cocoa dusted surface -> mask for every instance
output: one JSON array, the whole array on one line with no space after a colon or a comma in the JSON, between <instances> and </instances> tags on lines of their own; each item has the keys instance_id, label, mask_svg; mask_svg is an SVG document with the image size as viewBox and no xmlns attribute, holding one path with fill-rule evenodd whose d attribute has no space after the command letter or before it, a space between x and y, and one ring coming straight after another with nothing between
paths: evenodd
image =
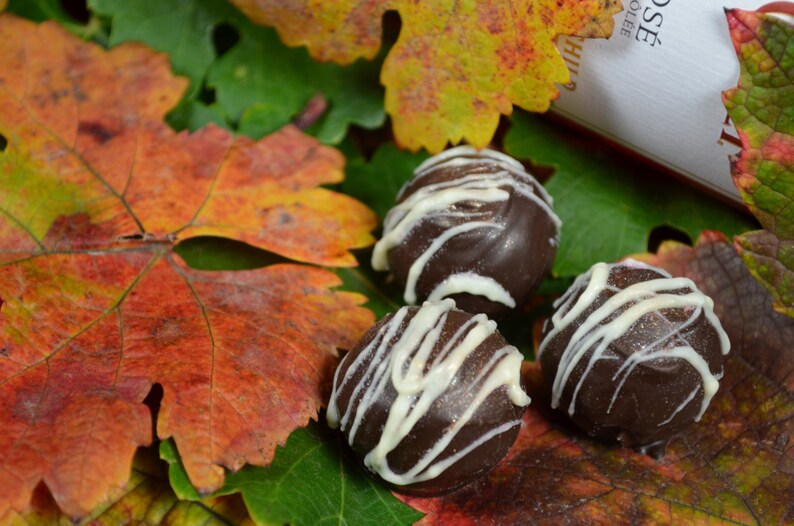
<instances>
[{"instance_id":1,"label":"cocoa dusted surface","mask_svg":"<svg viewBox=\"0 0 794 526\"><path fill-rule=\"evenodd\" d=\"M457 421L470 405L477 392L477 379L487 368L495 353L509 344L497 331L484 340L466 360L449 389L433 403L428 411L399 445L386 456L392 471L399 474L404 473L414 467L421 457L439 441L449 427ZM390 484L393 489L406 494L421 496L436 496L450 492L484 475L505 456L517 437L521 426L517 425L491 438L451 465L435 478L421 482L402 486ZM466 447L488 432L512 421L520 420L525 408L514 404L510 399L505 388L500 387L488 396L469 421L433 463L440 462ZM364 363L349 374L348 369L365 347L374 341L378 344L384 337L384 329L393 317L393 313L383 318L372 327L341 364L336 376L342 378L351 373L353 377L338 394L336 399L340 414L355 410L362 398L353 396L355 389L363 382L368 385L372 380L372 375L367 373L368 363ZM361 460L378 444L391 407L398 394L390 380L380 396L364 417L351 446ZM454 309L449 312L440 336L427 360L428 365L450 341L456 331L473 316L468 313ZM389 344L389 350L383 357L383 362L390 359L394 343L420 307L403 307L411 310ZM349 429L342 427L343 434L349 439Z\"/></svg>"},{"instance_id":2,"label":"cocoa dusted surface","mask_svg":"<svg viewBox=\"0 0 794 526\"><path fill-rule=\"evenodd\" d=\"M704 395L702 376L685 360L661 357L641 363L627 376L611 408L610 403L622 377L619 373L621 367L632 354L651 345L661 346L664 350L688 343L705 361L713 375L721 378L724 359L717 330L702 311L692 324L684 326L693 311L686 308L670 308L644 315L609 346L604 358L591 363L593 347L574 368L562 392L559 409L567 415L573 394L587 367L591 367L577 394L571 420L589 435L631 447L655 457L661 457L669 439L686 426L697 425L694 420L700 411ZM561 357L575 332L589 315L605 303L616 292L604 289L587 308L549 341L540 358L544 379L549 389L553 384ZM633 284L665 276L652 269L615 265L610 272L608 282L621 290ZM634 303L619 308L600 325L608 323ZM543 331L542 340L546 339L554 325L550 319ZM585 289L586 281L575 292L573 305ZM682 296L692 289L678 289L665 292ZM686 403L694 390L694 398Z\"/></svg>"},{"instance_id":3,"label":"cocoa dusted surface","mask_svg":"<svg viewBox=\"0 0 794 526\"><path fill-rule=\"evenodd\" d=\"M544 209L530 198L506 185L501 188L511 194L508 200L495 202L463 201L450 206L443 214L431 214L422 219L401 244L391 249L388 254L389 267L393 276L401 286L405 286L410 267L427 249L433 241L450 228L473 220L506 225L500 230L480 228L451 237L428 263L417 282L416 291L420 302L428 297L433 290L450 275L467 272L472 272L495 279L511 294L518 309L527 302L550 270L555 258L557 246L548 241L558 236L558 230L552 219ZM491 174L505 171L496 161L485 157L465 156L477 160L463 167L440 166L431 168L429 172L408 182L397 203L401 203L420 188L432 184L455 180L474 174ZM493 319L503 319L515 309L477 294L459 293L447 296L454 299L458 308L473 313L483 313ZM529 176L524 181L530 180L537 196L543 196L540 184ZM519 177L507 171L514 180Z\"/></svg>"}]
</instances>

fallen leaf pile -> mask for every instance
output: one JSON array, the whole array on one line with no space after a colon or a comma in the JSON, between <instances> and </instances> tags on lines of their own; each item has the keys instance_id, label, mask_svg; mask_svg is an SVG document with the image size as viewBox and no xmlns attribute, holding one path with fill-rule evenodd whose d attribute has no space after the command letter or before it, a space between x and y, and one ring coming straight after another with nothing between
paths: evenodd
<instances>
[{"instance_id":1,"label":"fallen leaf pile","mask_svg":"<svg viewBox=\"0 0 794 526\"><path fill-rule=\"evenodd\" d=\"M373 320L360 295L330 291L341 282L333 273L311 265L282 264L244 272L202 272L187 267L173 249L177 241L196 236L223 236L243 241L297 261L326 265L351 265L355 261L348 249L369 244L375 216L357 201L318 186L341 180L342 155L290 127L256 142L210 126L190 135L173 132L161 119L179 98L187 82L170 74L166 58L138 45L124 45L107 52L93 44L83 43L52 22L40 26L6 15L0 16L0 133L7 143L0 155L0 424L0 510L23 510L41 480L67 515L82 516L128 480L135 448L153 441L152 416L143 401L156 382L163 390L155 436L174 438L192 482L204 492L222 486L225 467L237 469L246 463L266 465L291 432L316 415L321 402L321 383L335 363L337 348L348 348Z\"/></svg>"},{"instance_id":2,"label":"fallen leaf pile","mask_svg":"<svg viewBox=\"0 0 794 526\"><path fill-rule=\"evenodd\" d=\"M386 58L381 73L381 81L386 88L385 108L392 120L397 143L414 151L423 147L434 153L443 149L448 142L455 144L465 139L474 146L485 147L493 138L501 114L510 115L514 104L530 111L545 111L558 93L555 83L570 82L570 74L553 42L559 34L593 37L609 37L614 24L611 17L621 9L620 1L612 0L514 0L504 2L479 2L355 0L328 2L253 0L231 0L255 22L276 27L285 43L292 46L305 45L316 59L348 64L361 57L372 59L381 46L382 18L386 10L397 10L402 22L399 38Z\"/></svg>"},{"instance_id":3,"label":"fallen leaf pile","mask_svg":"<svg viewBox=\"0 0 794 526\"><path fill-rule=\"evenodd\" d=\"M483 479L439 499L397 497L364 469L339 433L315 422L340 352L350 348L375 318L401 306L400 293L365 264L377 217L386 215L398 190L428 153L401 149L437 151L462 140L484 147L493 139L500 117L519 107L543 112L569 74L553 43L557 35L606 36L621 5L613 0L526 0L463 2L255 0L87 0L88 21L72 20L65 3L48 0L0 0L0 9L36 20L57 19L40 24L0 14L0 406L0 525L99 524L411 524L794 524L794 317L794 206L794 81L794 28L774 16L731 10L727 16L742 67L741 85L724 96L746 148L733 165L735 181L764 231L747 216L667 179L544 119L516 111L495 147L552 173L546 184L564 225L556 263L533 305L499 329L532 360L532 331L571 280L597 260L612 261L631 254L693 280L715 300L715 310L733 342L719 390L701 421L673 439L661 461L588 438L551 407L538 364L529 360L522 371L532 399L519 438L506 459ZM669 241L649 255L650 240L658 233L698 241L693 247ZM287 123L300 122L308 101L316 102L306 133ZM383 127L381 79L395 139Z\"/></svg>"}]
</instances>

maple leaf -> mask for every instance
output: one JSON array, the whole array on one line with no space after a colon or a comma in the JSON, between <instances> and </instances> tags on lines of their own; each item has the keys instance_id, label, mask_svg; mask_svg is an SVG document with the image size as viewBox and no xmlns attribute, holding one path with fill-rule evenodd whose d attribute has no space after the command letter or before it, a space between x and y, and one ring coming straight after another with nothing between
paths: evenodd
<instances>
[{"instance_id":1,"label":"maple leaf","mask_svg":"<svg viewBox=\"0 0 794 526\"><path fill-rule=\"evenodd\" d=\"M743 149L738 158L732 160L733 179L744 200L765 229L745 234L736 238L736 245L748 267L776 298L775 308L794 317L794 113L794 24L773 15L734 9L727 12L728 24L741 66L741 73L738 87L723 93L723 100L740 135Z\"/></svg>"},{"instance_id":2,"label":"maple leaf","mask_svg":"<svg viewBox=\"0 0 794 526\"><path fill-rule=\"evenodd\" d=\"M336 348L348 348L373 321L359 294L330 291L341 282L332 272L311 265L281 264L241 272L207 272L189 268L173 250L177 241L194 236L224 236L261 247L293 260L326 265L351 265L356 261L348 249L369 244L375 215L354 199L317 186L341 180L342 155L290 127L256 142L211 126L193 134L175 133L163 123L163 115L178 99L187 82L170 74L165 57L139 45L122 45L108 52L78 40L53 23L36 25L7 15L0 16L0 40L5 44L0 63L0 134L8 141L0 156L0 363L0 510L23 510L40 480L46 484L61 508L70 516L82 516L128 480L134 449L152 440L151 415L142 402L156 382L164 389L155 434L175 439L192 482L204 493L222 486L225 466L235 471L245 464L267 465L290 432L318 414L322 384L336 360Z\"/></svg>"},{"instance_id":3,"label":"maple leaf","mask_svg":"<svg viewBox=\"0 0 794 526\"><path fill-rule=\"evenodd\" d=\"M532 401L517 441L506 458L486 478L445 497L435 499L403 498L409 505L429 514L419 523L460 525L485 524L683 524L724 522L734 524L781 524L794 522L794 440L794 336L794 320L771 310L772 297L754 280L724 235L707 231L694 249L674 242L663 243L657 256L645 256L646 260L692 279L715 300L715 311L733 342L719 390L702 420L671 440L664 459L657 461L633 451L597 442L577 431L560 414L549 409L550 399L537 363L527 364L524 376Z\"/></svg>"},{"instance_id":4,"label":"maple leaf","mask_svg":"<svg viewBox=\"0 0 794 526\"><path fill-rule=\"evenodd\" d=\"M578 34L607 37L613 28L612 15L621 9L620 2L613 0L522 0L478 2L355 0L328 2L257 0L231 0L255 22L276 27L283 41L290 46L306 45L314 58L348 64L360 57L373 58L380 47L382 15L390 8L398 11L402 21L401 35L386 57L380 78L386 88L385 109L391 115L396 140L401 146L414 150L424 147L434 153L443 149L448 142L457 143L464 139L478 148L486 146L493 136L501 114L509 115L514 104L532 111L545 111L558 93L555 83L564 84L570 81L570 74L554 44L557 34Z\"/></svg>"}]
</instances>

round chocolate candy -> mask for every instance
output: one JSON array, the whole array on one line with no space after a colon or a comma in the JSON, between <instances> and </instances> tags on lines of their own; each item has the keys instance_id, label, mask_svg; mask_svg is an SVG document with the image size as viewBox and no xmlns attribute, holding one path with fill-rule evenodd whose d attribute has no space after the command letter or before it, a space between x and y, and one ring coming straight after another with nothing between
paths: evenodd
<instances>
[{"instance_id":1,"label":"round chocolate candy","mask_svg":"<svg viewBox=\"0 0 794 526\"><path fill-rule=\"evenodd\" d=\"M597 263L585 274L578 277L570 288L555 304L556 311L545 327L538 353L546 383L551 387L551 407L563 409L577 425L593 436L617 440L624 445L655 456L661 456L670 437L693 421L699 421L718 388L723 372L723 361L730 348L729 340L714 312L712 300L699 291L689 278L673 278L666 271L632 260L616 264Z\"/></svg>"},{"instance_id":2,"label":"round chocolate candy","mask_svg":"<svg viewBox=\"0 0 794 526\"><path fill-rule=\"evenodd\" d=\"M523 356L497 332L495 323L482 314L474 315L456 309L454 301L448 299L438 302L426 302L421 307L405 307L383 318L371 328L353 350L344 357L335 373L333 390L327 412L327 421L331 427L340 427L352 448L363 460L365 466L402 492L424 496L439 495L453 490L483 475L502 459L517 437L525 407L531 402L521 386L520 371Z\"/></svg>"},{"instance_id":3,"label":"round chocolate candy","mask_svg":"<svg viewBox=\"0 0 794 526\"><path fill-rule=\"evenodd\" d=\"M385 218L382 238L375 244L371 265L377 270L389 270L404 289L404 301L409 304L451 297L460 309L473 313L483 313L493 318L502 317L527 301L550 269L556 254L561 222L551 209L552 199L538 182L514 159L499 152L462 146L445 151L427 160L417 168L413 178L404 185L397 197L397 203Z\"/></svg>"}]
</instances>

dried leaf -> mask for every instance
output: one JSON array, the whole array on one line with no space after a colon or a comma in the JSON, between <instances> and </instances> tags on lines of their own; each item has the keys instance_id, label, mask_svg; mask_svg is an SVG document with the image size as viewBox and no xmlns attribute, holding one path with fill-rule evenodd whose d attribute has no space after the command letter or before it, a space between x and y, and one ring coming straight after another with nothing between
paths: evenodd
<instances>
[{"instance_id":1,"label":"dried leaf","mask_svg":"<svg viewBox=\"0 0 794 526\"><path fill-rule=\"evenodd\" d=\"M718 523L745 524L787 524L794 521L794 353L794 320L770 310L772 298L751 276L730 244L719 234L705 233L695 249L680 244L663 244L657 257L645 257L679 275L687 275L715 300L715 310L734 343L719 390L701 421L671 441L666 455L660 462L632 451L599 443L582 435L549 407L549 398L537 363L529 364L525 376L532 401L517 442L505 460L482 481L439 499L404 498L407 503L428 514L422 523L431 524L667 524Z\"/></svg>"},{"instance_id":2,"label":"dried leaf","mask_svg":"<svg viewBox=\"0 0 794 526\"><path fill-rule=\"evenodd\" d=\"M357 201L317 186L341 180L342 155L290 127L257 142L211 127L191 135L170 131L161 118L178 99L186 82L170 75L165 58L139 45L122 45L109 52L82 42L50 22L39 26L5 15L0 17L0 40L5 44L0 66L0 132L8 141L0 157L0 336L0 472L0 510L23 510L40 480L45 482L64 512L73 517L87 513L128 480L134 450L152 440L151 415L142 401L156 382L165 390L156 427L158 437L174 437L193 483L205 493L223 485L223 466L236 470L246 463L268 465L278 445L319 411L321 385L339 347L349 347L372 322L372 313L359 307L362 295L329 291L341 282L332 272L307 265L281 264L245 272L207 272L188 268L172 248L179 239L217 234L249 243L298 261L346 266L356 261L347 249L368 244L375 215Z\"/></svg>"},{"instance_id":3,"label":"dried leaf","mask_svg":"<svg viewBox=\"0 0 794 526\"><path fill-rule=\"evenodd\" d=\"M348 64L360 57L373 58L381 45L381 19L386 10L393 9L399 12L402 22L401 35L384 62L381 79L386 88L385 110L391 115L397 143L412 150L424 147L433 153L442 150L448 142L457 143L464 139L478 147L485 147L493 136L501 114L509 115L514 104L532 111L545 111L558 93L555 83L569 83L570 74L554 44L557 35L582 33L591 36L609 36L613 26L611 15L620 10L620 3L614 0L512 0L508 2L387 1L379 0L329 2L256 0L232 0L255 22L276 27L283 41L291 46L306 45L314 58Z\"/></svg>"},{"instance_id":4,"label":"dried leaf","mask_svg":"<svg viewBox=\"0 0 794 526\"><path fill-rule=\"evenodd\" d=\"M741 74L738 87L723 93L723 99L742 141L743 151L732 163L733 178L744 200L767 232L754 232L737 237L737 248L753 273L776 298L775 308L789 315L794 316L794 215L794 80L794 24L773 15L734 9L727 12L728 24L741 66Z\"/></svg>"}]
</instances>

